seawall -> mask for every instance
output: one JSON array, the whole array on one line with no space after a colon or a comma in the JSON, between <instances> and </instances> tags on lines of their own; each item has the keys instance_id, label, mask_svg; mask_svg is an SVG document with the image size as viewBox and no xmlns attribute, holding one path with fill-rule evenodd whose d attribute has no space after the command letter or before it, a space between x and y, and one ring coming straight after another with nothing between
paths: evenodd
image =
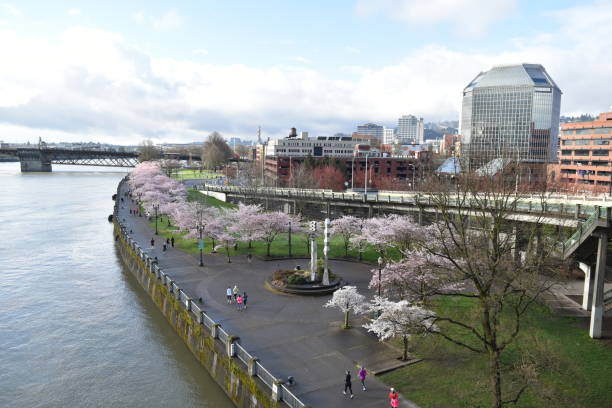
<instances>
[{"instance_id":1,"label":"seawall","mask_svg":"<svg viewBox=\"0 0 612 408\"><path fill-rule=\"evenodd\" d=\"M220 325L216 323L183 291L178 287L174 281L157 266L129 235L125 226L120 223L117 214L117 207L121 193L122 181L119 185L113 220L115 237L120 256L127 269L131 272L196 358L238 408L271 407L289 406L306 407L296 399L295 405L287 401L291 396L279 380L273 376L252 356L239 344L239 338L228 334Z\"/></svg>"}]
</instances>

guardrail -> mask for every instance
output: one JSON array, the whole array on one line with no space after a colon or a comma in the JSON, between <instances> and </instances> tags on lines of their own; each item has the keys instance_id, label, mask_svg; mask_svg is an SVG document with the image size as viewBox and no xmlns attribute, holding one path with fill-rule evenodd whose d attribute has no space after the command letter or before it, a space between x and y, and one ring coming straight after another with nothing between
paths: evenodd
<instances>
[{"instance_id":1,"label":"guardrail","mask_svg":"<svg viewBox=\"0 0 612 408\"><path fill-rule=\"evenodd\" d=\"M207 184L200 186L201 190L228 193L288 198L305 198L335 201L349 201L367 203L392 203L396 204L420 206L424 205L433 206L437 204L436 200L429 194L422 195L418 193L398 195L394 194L367 194L351 192L334 192L327 190L310 190L279 188L251 188L232 186L219 186ZM518 212L544 214L566 218L587 218L597 211L598 206L574 203L574 204L527 201L533 196L524 196L525 201L515 201L514 211ZM445 202L452 206L465 206L465 200L458 200L450 198ZM480 200L476 207L480 208L485 200ZM552 196L547 198L557 198Z\"/></svg>"},{"instance_id":2,"label":"guardrail","mask_svg":"<svg viewBox=\"0 0 612 408\"><path fill-rule=\"evenodd\" d=\"M249 366L253 361L255 366L252 375L260 379L270 390L274 399L283 402L291 408L306 408L305 404L301 401L284 385L239 343L236 336L231 336L221 325L217 323L199 306L192 299L185 291L178 286L174 280L155 263L127 232L127 228L119 221L118 212L119 193L122 184L126 182L127 176L120 183L114 210L114 216L120 227L121 234L129 246L145 264L145 270L155 276L168 290L184 309L189 314L194 318L197 323L202 325L210 330L211 334L216 333L215 340L224 345L230 357L236 358L245 365L245 369L250 371Z\"/></svg>"}]
</instances>

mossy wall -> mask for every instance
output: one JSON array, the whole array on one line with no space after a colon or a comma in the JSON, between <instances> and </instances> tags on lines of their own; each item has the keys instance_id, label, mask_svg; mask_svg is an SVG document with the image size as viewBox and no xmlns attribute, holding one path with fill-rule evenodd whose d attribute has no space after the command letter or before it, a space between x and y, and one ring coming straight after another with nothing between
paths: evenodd
<instances>
[{"instance_id":1,"label":"mossy wall","mask_svg":"<svg viewBox=\"0 0 612 408\"><path fill-rule=\"evenodd\" d=\"M279 407L280 403L273 401L270 389L258 379L249 375L247 367L239 360L234 357L229 357L225 345L218 340L213 338L209 329L197 321L149 269L123 236L119 225L115 220L115 234L122 261L149 295L162 313L201 364L237 407L244 408L272 408Z\"/></svg>"}]
</instances>

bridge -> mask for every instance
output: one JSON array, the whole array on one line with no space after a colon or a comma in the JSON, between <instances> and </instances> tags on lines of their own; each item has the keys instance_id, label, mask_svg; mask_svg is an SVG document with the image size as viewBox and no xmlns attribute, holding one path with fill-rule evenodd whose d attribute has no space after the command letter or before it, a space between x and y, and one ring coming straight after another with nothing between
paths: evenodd
<instances>
[{"instance_id":1,"label":"bridge","mask_svg":"<svg viewBox=\"0 0 612 408\"><path fill-rule=\"evenodd\" d=\"M11 149L0 149L0 155L12 156L18 158L20 162L22 172L52 172L52 164L71 165L100 166L117 167L134 167L139 161L137 152L124 152L108 151L86 150L53 149L51 148L15 148Z\"/></svg>"},{"instance_id":2,"label":"bridge","mask_svg":"<svg viewBox=\"0 0 612 408\"><path fill-rule=\"evenodd\" d=\"M573 258L585 275L582 297L582 310L590 312L590 337L597 338L602 336L603 315L612 310L612 290L605 291L605 275L611 269L608 265L608 243L612 236L612 201L604 197L587 201L585 197L574 197L548 194L543 201L540 195L524 195L519 197L507 217L517 222L545 224L556 226L559 241L558 254L565 259ZM265 187L251 188L205 184L199 187L202 193L224 201L250 201L262 203L266 209L281 209L290 213L302 212L305 204L328 217L335 217L347 214L354 214L371 217L376 213L411 213L421 226L426 218L435 219L438 212L437 202L431 194L395 192L368 194L348 192L333 192L329 190L309 190ZM448 200L449 212L455 211L466 217L468 224L470 215L479 215L469 202ZM563 237L562 232L568 228L576 228L571 236ZM520 239L513 230L514 239L520 249Z\"/></svg>"}]
</instances>

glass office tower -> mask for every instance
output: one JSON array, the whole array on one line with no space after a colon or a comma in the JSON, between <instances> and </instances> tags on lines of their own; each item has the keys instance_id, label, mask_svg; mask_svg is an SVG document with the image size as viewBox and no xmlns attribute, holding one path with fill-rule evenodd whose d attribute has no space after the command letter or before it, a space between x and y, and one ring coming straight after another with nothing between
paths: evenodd
<instances>
[{"instance_id":1,"label":"glass office tower","mask_svg":"<svg viewBox=\"0 0 612 408\"><path fill-rule=\"evenodd\" d=\"M555 161L558 144L558 137L561 91L541 64L520 64L513 65L497 66L486 72L482 72L464 89L461 120L461 132L467 168L473 171L495 159L505 159L509 161L533 163L544 163Z\"/></svg>"}]
</instances>

